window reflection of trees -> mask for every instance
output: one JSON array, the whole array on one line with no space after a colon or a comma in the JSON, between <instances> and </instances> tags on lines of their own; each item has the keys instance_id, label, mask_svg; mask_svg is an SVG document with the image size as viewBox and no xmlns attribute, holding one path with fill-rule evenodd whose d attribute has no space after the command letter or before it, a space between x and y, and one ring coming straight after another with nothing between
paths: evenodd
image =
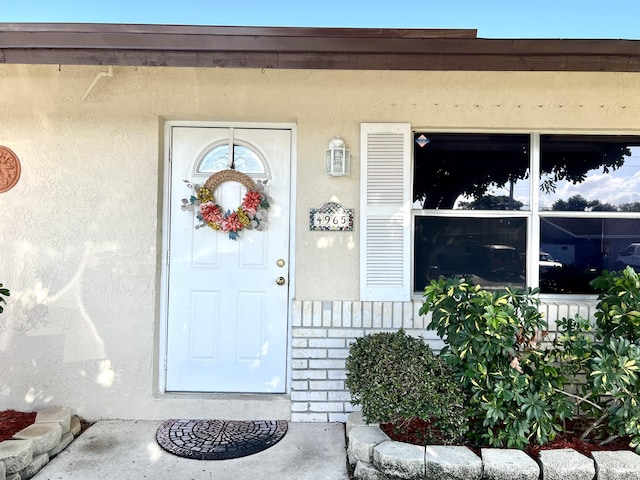
<instances>
[{"instance_id":1,"label":"window reflection of trees","mask_svg":"<svg viewBox=\"0 0 640 480\"><path fill-rule=\"evenodd\" d=\"M425 209L512 210L527 210L529 205L530 145L528 135L439 133L435 134L423 134L428 141L422 145L417 144L415 149L413 198L416 206ZM566 198L559 198L558 185L564 184L579 185L594 175L610 175L619 170L619 177L631 178L640 168L640 159L622 171L632 154L632 147L640 146L640 137L620 136L555 135L541 135L540 168L539 188L542 196L552 198L553 205L546 209L569 211L640 211L640 201L612 203L596 198L586 199L578 193Z\"/></svg>"},{"instance_id":2,"label":"window reflection of trees","mask_svg":"<svg viewBox=\"0 0 640 480\"><path fill-rule=\"evenodd\" d=\"M454 134L426 134L428 141L423 147L416 146L414 168L414 199L425 209L452 209L459 197L470 197L477 200L488 196L489 189L515 185L517 181L527 178L529 173L529 135L479 134ZM514 210L515 204L511 204L507 200L506 207Z\"/></svg>"},{"instance_id":3,"label":"window reflection of trees","mask_svg":"<svg viewBox=\"0 0 640 480\"><path fill-rule=\"evenodd\" d=\"M584 182L590 173L595 173L602 169L602 174L608 174L621 168L631 153L629 142L638 144L638 137L632 140L615 136L555 135L541 135L541 148L540 165L541 173L540 190L546 194L555 192L558 183L564 180L575 185Z\"/></svg>"},{"instance_id":4,"label":"window reflection of trees","mask_svg":"<svg viewBox=\"0 0 640 480\"><path fill-rule=\"evenodd\" d=\"M422 135L422 142L415 142L413 208L427 210L469 210L491 212L483 215L491 217L478 223L469 217L446 220L448 226L440 225L448 216L438 212L439 219L416 216L415 231L415 287L420 291L425 281L443 274L473 274L482 285L519 284L518 276L499 269L485 269L491 258L499 252L503 256L515 247L522 281L526 275L524 261L525 243L516 242L515 232L505 236L496 222L513 221L522 214L522 223L529 214L540 224L539 284L545 293L593 293L588 282L603 270L622 267L620 251L635 242L640 243L640 220L634 212L640 212L640 137L609 135L540 135L539 157L531 156L530 135L438 133ZM531 171L540 171L532 183L538 186L538 211L532 211L533 198L529 188ZM512 211L506 218L498 211ZM605 212L613 217L603 217L597 212ZM453 237L450 228L455 225L456 233Z\"/></svg>"}]
</instances>

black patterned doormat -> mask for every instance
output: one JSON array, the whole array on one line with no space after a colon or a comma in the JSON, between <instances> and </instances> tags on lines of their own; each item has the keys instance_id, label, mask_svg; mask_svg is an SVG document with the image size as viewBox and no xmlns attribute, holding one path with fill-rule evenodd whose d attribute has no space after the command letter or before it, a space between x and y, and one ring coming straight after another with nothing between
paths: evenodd
<instances>
[{"instance_id":1,"label":"black patterned doormat","mask_svg":"<svg viewBox=\"0 0 640 480\"><path fill-rule=\"evenodd\" d=\"M165 450L180 457L202 460L221 460L241 457L257 453L274 445L282 439L287 431L287 422L282 420L274 421L245 421L172 419L164 422L159 428L156 434L157 443Z\"/></svg>"}]
</instances>

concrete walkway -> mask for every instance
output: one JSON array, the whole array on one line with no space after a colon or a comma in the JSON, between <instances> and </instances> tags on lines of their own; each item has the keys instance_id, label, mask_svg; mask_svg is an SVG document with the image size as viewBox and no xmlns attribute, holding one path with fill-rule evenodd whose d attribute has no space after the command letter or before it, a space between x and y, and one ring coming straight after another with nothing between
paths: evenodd
<instances>
[{"instance_id":1,"label":"concrete walkway","mask_svg":"<svg viewBox=\"0 0 640 480\"><path fill-rule=\"evenodd\" d=\"M217 461L204 461L187 459L175 456L165 451L156 443L155 434L162 421L99 421L88 429L32 478L39 480L136 480L141 479L164 480L198 480L202 479L233 480L347 480L346 457L344 425L340 423L289 423L288 432L282 440L272 447L256 454L241 458Z\"/></svg>"}]
</instances>

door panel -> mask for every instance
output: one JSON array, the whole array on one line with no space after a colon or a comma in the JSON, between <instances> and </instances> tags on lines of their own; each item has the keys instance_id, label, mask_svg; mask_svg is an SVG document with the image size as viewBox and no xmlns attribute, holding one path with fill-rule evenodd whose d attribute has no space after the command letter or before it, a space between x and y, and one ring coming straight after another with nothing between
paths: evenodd
<instances>
[{"instance_id":1,"label":"door panel","mask_svg":"<svg viewBox=\"0 0 640 480\"><path fill-rule=\"evenodd\" d=\"M291 130L237 129L198 127L173 127L171 135L172 149L168 284L166 391L234 392L251 393L284 393L286 389L287 345L289 217ZM198 222L194 212L181 211L181 199L191 196L191 190L185 186L184 180L203 185L210 174L195 174L197 162L214 143L226 140L231 136L259 152L266 162L271 176L265 189L270 199L266 227L263 231L243 230L235 241L228 238L227 234L207 228L194 229ZM225 181L213 193L215 199L225 210L237 208L246 190L241 184ZM275 280L282 275L286 280L285 285L278 285ZM277 265L279 258L285 260L284 268Z\"/></svg>"}]
</instances>

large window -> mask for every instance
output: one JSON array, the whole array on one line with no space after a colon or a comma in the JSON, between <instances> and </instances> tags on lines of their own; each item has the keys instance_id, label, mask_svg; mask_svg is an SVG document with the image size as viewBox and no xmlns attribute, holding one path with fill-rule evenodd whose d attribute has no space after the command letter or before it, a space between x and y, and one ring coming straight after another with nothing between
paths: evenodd
<instances>
[{"instance_id":1,"label":"large window","mask_svg":"<svg viewBox=\"0 0 640 480\"><path fill-rule=\"evenodd\" d=\"M420 293L431 278L465 274L489 289L506 286L539 285L543 293L593 293L588 283L604 269L619 269L629 264L640 269L640 136L604 135L549 135L440 133L418 132L414 134L412 214L413 235L413 290Z\"/></svg>"},{"instance_id":2,"label":"large window","mask_svg":"<svg viewBox=\"0 0 640 480\"><path fill-rule=\"evenodd\" d=\"M416 286L425 285L433 278L461 275L472 277L474 281L488 287L495 286L502 286L506 283L524 287L526 270L525 261L527 227L525 218L502 218L423 216L415 216L415 282Z\"/></svg>"}]
</instances>

